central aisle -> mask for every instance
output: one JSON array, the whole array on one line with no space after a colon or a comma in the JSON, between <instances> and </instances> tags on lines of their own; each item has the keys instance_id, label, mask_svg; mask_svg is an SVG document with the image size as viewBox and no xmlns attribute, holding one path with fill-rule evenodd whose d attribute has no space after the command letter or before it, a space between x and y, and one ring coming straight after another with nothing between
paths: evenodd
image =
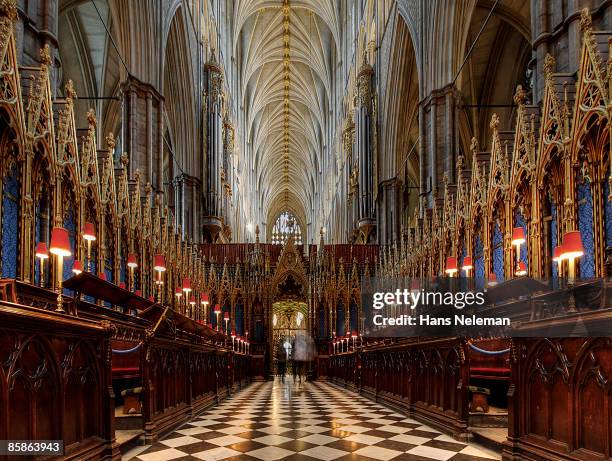
<instances>
[{"instance_id":1,"label":"central aisle","mask_svg":"<svg viewBox=\"0 0 612 461\"><path fill-rule=\"evenodd\" d=\"M355 394L321 382L295 384L289 376L283 384L279 381L256 383L243 390L210 411L200 416L132 459L143 461L189 460L364 460L424 461L428 460L483 461L500 458L483 449L457 442L433 429Z\"/></svg>"}]
</instances>

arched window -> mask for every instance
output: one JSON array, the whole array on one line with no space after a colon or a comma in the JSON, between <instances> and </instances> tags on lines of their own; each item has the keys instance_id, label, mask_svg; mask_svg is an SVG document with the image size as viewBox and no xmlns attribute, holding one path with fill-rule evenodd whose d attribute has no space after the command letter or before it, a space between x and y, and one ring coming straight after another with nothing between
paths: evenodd
<instances>
[{"instance_id":1,"label":"arched window","mask_svg":"<svg viewBox=\"0 0 612 461\"><path fill-rule=\"evenodd\" d=\"M302 230L297 220L293 214L287 211L283 212L277 219L272 230L271 239L271 244L285 244L289 236L292 235L296 245L302 245Z\"/></svg>"}]
</instances>

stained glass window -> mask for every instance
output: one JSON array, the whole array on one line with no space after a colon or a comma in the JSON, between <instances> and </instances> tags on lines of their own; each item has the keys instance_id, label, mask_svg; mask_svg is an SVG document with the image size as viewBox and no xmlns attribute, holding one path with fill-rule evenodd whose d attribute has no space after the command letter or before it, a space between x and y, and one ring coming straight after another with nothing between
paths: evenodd
<instances>
[{"instance_id":1,"label":"stained glass window","mask_svg":"<svg viewBox=\"0 0 612 461\"><path fill-rule=\"evenodd\" d=\"M17 166L13 165L4 179L2 211L2 276L9 278L16 278L17 272L18 238L19 218L19 211L20 191L19 172Z\"/></svg>"},{"instance_id":2,"label":"stained glass window","mask_svg":"<svg viewBox=\"0 0 612 461\"><path fill-rule=\"evenodd\" d=\"M584 177L579 181L577 189L578 207L578 225L582 240L585 252L580 259L580 277L595 277L594 247L593 220L593 203L589 177Z\"/></svg>"},{"instance_id":3,"label":"stained glass window","mask_svg":"<svg viewBox=\"0 0 612 461\"><path fill-rule=\"evenodd\" d=\"M290 235L294 236L295 245L302 245L302 230L297 220L293 214L285 210L277 219L272 230L271 239L271 244L285 244L285 243Z\"/></svg>"}]
</instances>

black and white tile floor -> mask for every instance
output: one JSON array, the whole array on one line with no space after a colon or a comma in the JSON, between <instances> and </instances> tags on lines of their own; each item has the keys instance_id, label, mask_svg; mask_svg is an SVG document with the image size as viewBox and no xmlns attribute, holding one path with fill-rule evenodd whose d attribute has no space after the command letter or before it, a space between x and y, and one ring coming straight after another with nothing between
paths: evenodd
<instances>
[{"instance_id":1,"label":"black and white tile floor","mask_svg":"<svg viewBox=\"0 0 612 461\"><path fill-rule=\"evenodd\" d=\"M158 443L147 448L135 457L125 457L135 461L197 460L309 460L342 461L346 460L477 461L488 461L501 458L496 454L474 445L461 443L431 428L353 393L319 382L294 385L290 378L283 383L278 381L253 384L208 412L198 417Z\"/></svg>"}]
</instances>

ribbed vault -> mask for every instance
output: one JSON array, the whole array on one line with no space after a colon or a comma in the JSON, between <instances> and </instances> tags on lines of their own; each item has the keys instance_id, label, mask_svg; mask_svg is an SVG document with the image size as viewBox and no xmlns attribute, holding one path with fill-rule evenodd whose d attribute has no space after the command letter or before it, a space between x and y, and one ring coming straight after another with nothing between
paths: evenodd
<instances>
[{"instance_id":1,"label":"ribbed vault","mask_svg":"<svg viewBox=\"0 0 612 461\"><path fill-rule=\"evenodd\" d=\"M332 92L334 77L332 63L336 60L339 31L339 14L337 2L330 0L289 1L289 13L283 10L283 0L238 0L234 11L235 17L234 54L241 59L241 105L245 111L245 133L252 157L251 181L262 186L256 199L264 217L277 216L281 209L288 209L305 222L310 222L315 193L318 186L321 157L331 122L328 114L333 101ZM285 61L287 52L284 36L285 28L284 23L287 15L289 19L289 61ZM287 67L289 78L288 110L285 109L286 73Z\"/></svg>"}]
</instances>

